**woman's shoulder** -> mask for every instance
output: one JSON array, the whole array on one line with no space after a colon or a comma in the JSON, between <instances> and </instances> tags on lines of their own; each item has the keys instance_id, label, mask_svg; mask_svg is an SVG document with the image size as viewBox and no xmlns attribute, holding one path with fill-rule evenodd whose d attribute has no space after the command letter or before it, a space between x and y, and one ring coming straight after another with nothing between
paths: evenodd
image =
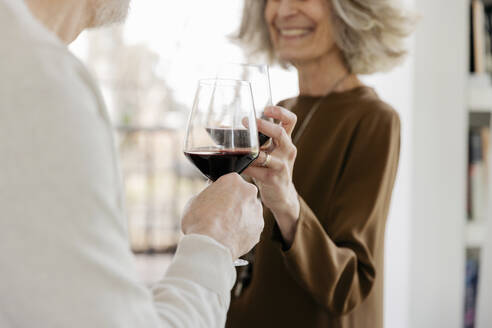
<instances>
[{"instance_id":1,"label":"woman's shoulder","mask_svg":"<svg viewBox=\"0 0 492 328\"><path fill-rule=\"evenodd\" d=\"M296 105L298 101L298 97L293 97L289 98L282 100L277 103L277 106L280 106L290 110Z\"/></svg>"},{"instance_id":2,"label":"woman's shoulder","mask_svg":"<svg viewBox=\"0 0 492 328\"><path fill-rule=\"evenodd\" d=\"M352 100L353 104L353 109L351 112L353 118L352 121L355 124L354 131L361 136L364 136L373 140L375 145L377 139L384 140L389 140L394 138L398 138L400 134L401 124L400 118L398 112L389 104L380 98L374 89L367 87L368 90L361 97Z\"/></svg>"},{"instance_id":3,"label":"woman's shoulder","mask_svg":"<svg viewBox=\"0 0 492 328\"><path fill-rule=\"evenodd\" d=\"M376 121L382 124L399 125L400 123L399 113L389 104L381 99L375 90L370 87L364 86L345 95L345 97L339 99L338 104L332 104L330 105L338 107L340 113L345 115L354 121L354 123L372 122Z\"/></svg>"},{"instance_id":4,"label":"woman's shoulder","mask_svg":"<svg viewBox=\"0 0 492 328\"><path fill-rule=\"evenodd\" d=\"M400 120L398 112L389 104L382 100L373 88L366 86L361 86L344 92L334 93L324 98L304 96L291 97L278 102L278 105L298 113L309 111L317 102L321 100L320 107L316 113L317 121L322 122L326 120L336 121L340 123L345 122L346 124L359 125L362 123L377 122L380 124L400 125Z\"/></svg>"}]
</instances>

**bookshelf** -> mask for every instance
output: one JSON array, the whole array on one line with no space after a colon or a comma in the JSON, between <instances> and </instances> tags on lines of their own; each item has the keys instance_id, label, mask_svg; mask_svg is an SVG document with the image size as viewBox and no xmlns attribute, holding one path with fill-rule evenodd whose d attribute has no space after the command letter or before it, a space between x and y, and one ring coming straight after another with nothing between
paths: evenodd
<instances>
[{"instance_id":1,"label":"bookshelf","mask_svg":"<svg viewBox=\"0 0 492 328\"><path fill-rule=\"evenodd\" d=\"M469 222L466 226L466 247L469 249L480 249L483 245L487 237L487 231L485 222Z\"/></svg>"},{"instance_id":2,"label":"bookshelf","mask_svg":"<svg viewBox=\"0 0 492 328\"><path fill-rule=\"evenodd\" d=\"M468 82L468 102L467 104L470 117L469 122L470 126L475 125L490 126L490 115L492 115L492 80L490 75L484 74L470 74ZM482 246L487 236L487 228L486 221L470 222L467 218L466 231L466 247L469 249L480 249ZM485 220L489 220L488 216ZM490 170L490 168L485 169Z\"/></svg>"},{"instance_id":3,"label":"bookshelf","mask_svg":"<svg viewBox=\"0 0 492 328\"><path fill-rule=\"evenodd\" d=\"M470 112L479 112L492 113L492 87L474 87L470 88L468 96L468 104Z\"/></svg>"},{"instance_id":4,"label":"bookshelf","mask_svg":"<svg viewBox=\"0 0 492 328\"><path fill-rule=\"evenodd\" d=\"M411 125L410 131L411 154L409 162L411 167L411 184L409 206L411 212L410 229L410 255L408 299L408 311L403 313L406 317L407 324L399 322L385 326L389 327L420 328L464 328L465 316L467 269L477 269L467 261L473 259L480 260L481 252L484 248L484 240L489 240L492 232L486 231L483 222L487 220L469 220L468 192L467 181L469 169L468 164L469 156L468 151L470 126L489 126L492 113L492 85L489 74L470 74L471 61L470 50L473 45L470 26L470 12L471 0L414 0L414 4L422 17L417 29L413 51L413 84L411 120L405 123ZM481 66L486 68L488 62L484 61ZM490 328L491 324L476 328Z\"/></svg>"},{"instance_id":5,"label":"bookshelf","mask_svg":"<svg viewBox=\"0 0 492 328\"><path fill-rule=\"evenodd\" d=\"M477 74L471 74L469 78L468 97L467 105L470 112L492 113L492 81L489 75L483 74L475 75Z\"/></svg>"},{"instance_id":6,"label":"bookshelf","mask_svg":"<svg viewBox=\"0 0 492 328\"><path fill-rule=\"evenodd\" d=\"M469 126L476 124L484 126L490 126L490 115L492 115L492 80L490 75L484 74L470 74L468 85L468 100L467 105L470 117L469 120ZM485 240L487 237L487 227L485 219L477 222L471 221L467 218L465 240L467 250L474 249L479 251L483 245Z\"/></svg>"},{"instance_id":7,"label":"bookshelf","mask_svg":"<svg viewBox=\"0 0 492 328\"><path fill-rule=\"evenodd\" d=\"M489 204L490 200L489 184L490 168L489 158L491 141L490 135L492 108L492 81L489 75L484 73L480 74L470 73L468 80L468 97L467 101L468 119L468 162L467 179L468 183L467 204L467 213L465 231L465 249L466 255L465 278L465 293L464 298L465 310L463 327L467 328L476 327L476 313L478 297L480 293L480 282L481 274L480 269L482 262L483 247L488 236L487 223L490 218ZM473 52L470 53L473 59Z\"/></svg>"},{"instance_id":8,"label":"bookshelf","mask_svg":"<svg viewBox=\"0 0 492 328\"><path fill-rule=\"evenodd\" d=\"M492 220L490 211L491 195L490 179L492 172L489 157L490 157L492 109L492 0L469 0L469 70L467 103L468 115L468 162L467 179L468 183L467 200L467 211L465 235L466 258L465 277L465 291L464 298L465 310L463 327L468 328L483 328L484 321L480 322L481 326L476 326L480 320L477 316L477 307L484 308L484 304L478 304L479 295L486 292L481 285L480 281L484 278L484 272L481 267L484 261L483 255L486 241L490 233L487 229L488 221Z\"/></svg>"}]
</instances>

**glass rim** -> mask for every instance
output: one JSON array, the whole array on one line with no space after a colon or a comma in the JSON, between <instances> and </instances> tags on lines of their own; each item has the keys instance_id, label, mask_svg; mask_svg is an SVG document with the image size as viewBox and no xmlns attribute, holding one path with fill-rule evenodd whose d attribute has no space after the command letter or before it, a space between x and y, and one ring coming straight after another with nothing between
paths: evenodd
<instances>
[{"instance_id":1,"label":"glass rim","mask_svg":"<svg viewBox=\"0 0 492 328\"><path fill-rule=\"evenodd\" d=\"M221 86L228 86L233 87L242 86L251 88L251 82L248 81L229 78L207 78L203 79L199 79L198 82L199 85L214 86L220 85Z\"/></svg>"},{"instance_id":2,"label":"glass rim","mask_svg":"<svg viewBox=\"0 0 492 328\"><path fill-rule=\"evenodd\" d=\"M232 62L225 62L218 65L233 65L249 67L253 67L260 68L260 67L265 68L269 68L269 65L265 63L250 63Z\"/></svg>"}]
</instances>

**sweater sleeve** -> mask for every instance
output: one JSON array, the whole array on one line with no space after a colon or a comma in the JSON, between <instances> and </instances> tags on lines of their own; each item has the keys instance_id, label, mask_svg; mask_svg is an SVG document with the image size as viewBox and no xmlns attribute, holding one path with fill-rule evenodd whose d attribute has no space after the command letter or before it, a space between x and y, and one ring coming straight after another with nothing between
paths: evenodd
<instances>
[{"instance_id":1,"label":"sweater sleeve","mask_svg":"<svg viewBox=\"0 0 492 328\"><path fill-rule=\"evenodd\" d=\"M230 291L235 279L235 272L229 250L211 238L200 235L187 235L181 240L176 254L164 278L152 288L155 306L164 327L223 327L225 323L227 310L230 302Z\"/></svg>"},{"instance_id":2,"label":"sweater sleeve","mask_svg":"<svg viewBox=\"0 0 492 328\"><path fill-rule=\"evenodd\" d=\"M397 114L392 111L378 111L362 118L352 137L344 165L332 195L322 195L326 201L318 217L300 196L301 207L296 234L291 248L286 250L282 247L281 235L277 225L274 229L273 239L278 242L278 251L283 258L286 266L297 282L310 293L319 304L334 314L344 314L350 312L367 297L373 287L376 274L375 256L377 248L381 246L384 239L385 223L398 163L400 140L400 122Z\"/></svg>"}]
</instances>

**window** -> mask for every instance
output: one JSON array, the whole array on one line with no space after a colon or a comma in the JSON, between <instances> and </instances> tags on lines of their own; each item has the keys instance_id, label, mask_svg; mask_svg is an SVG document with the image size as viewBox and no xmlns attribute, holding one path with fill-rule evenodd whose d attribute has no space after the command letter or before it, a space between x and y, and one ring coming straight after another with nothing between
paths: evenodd
<instances>
[{"instance_id":1,"label":"window","mask_svg":"<svg viewBox=\"0 0 492 328\"><path fill-rule=\"evenodd\" d=\"M85 33L72 45L72 49L87 65L101 86L115 130L125 184L129 231L132 248L135 252L164 252L173 250L180 235L180 219L184 206L191 196L203 188L205 181L200 174L182 155L182 143L186 123L198 79L213 76L217 64L221 62L242 62L246 61L240 48L228 38L236 29L240 20L241 2L228 0L204 1L197 0L163 1L140 0L134 1L126 24ZM272 91L275 101L297 94L295 74L274 68L271 72Z\"/></svg>"}]
</instances>

